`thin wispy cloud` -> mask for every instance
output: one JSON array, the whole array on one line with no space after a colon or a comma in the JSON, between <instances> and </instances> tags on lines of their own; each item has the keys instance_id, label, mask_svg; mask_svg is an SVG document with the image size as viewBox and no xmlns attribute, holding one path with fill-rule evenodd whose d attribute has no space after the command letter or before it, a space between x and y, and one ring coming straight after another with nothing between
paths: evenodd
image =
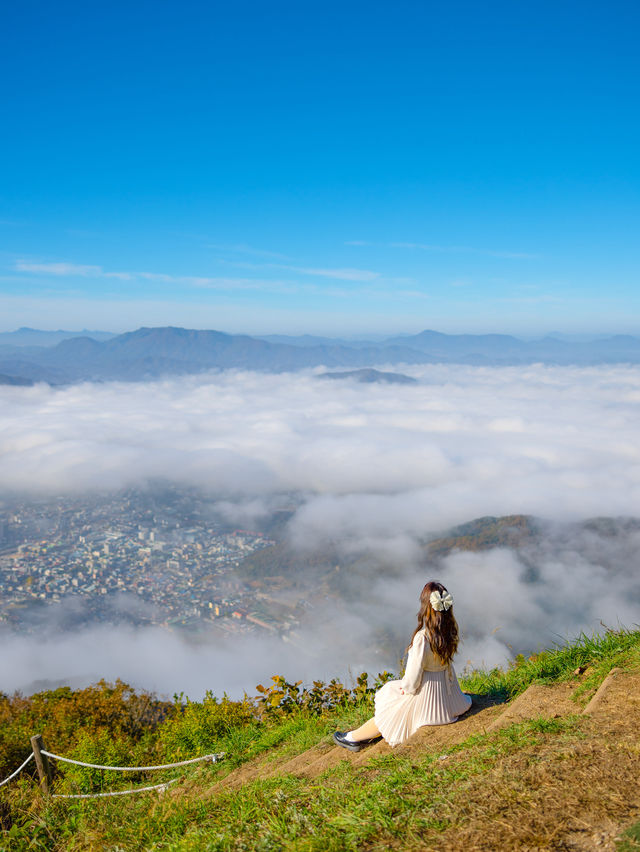
<instances>
[{"instance_id":1,"label":"thin wispy cloud","mask_svg":"<svg viewBox=\"0 0 640 852\"><path fill-rule=\"evenodd\" d=\"M418 300L428 299L432 298L431 294L427 292L415 289L398 289L394 291L394 296L399 298L420 299Z\"/></svg>"},{"instance_id":2,"label":"thin wispy cloud","mask_svg":"<svg viewBox=\"0 0 640 852\"><path fill-rule=\"evenodd\" d=\"M17 272L49 276L56 278L79 278L112 279L130 282L149 282L193 288L227 291L236 291L240 290L267 291L289 294L301 290L300 285L294 282L261 278L181 275L144 271L108 271L98 265L79 264L68 262L38 262L19 260L14 263L14 268Z\"/></svg>"},{"instance_id":3,"label":"thin wispy cloud","mask_svg":"<svg viewBox=\"0 0 640 852\"><path fill-rule=\"evenodd\" d=\"M392 243L387 244L392 248L409 249L427 252L459 254L479 254L487 256L509 259L537 259L539 255L532 253L477 248L469 246L447 245L439 245L416 243L404 242Z\"/></svg>"},{"instance_id":4,"label":"thin wispy cloud","mask_svg":"<svg viewBox=\"0 0 640 852\"><path fill-rule=\"evenodd\" d=\"M496 297L495 301L501 303L520 304L524 305L529 304L541 304L545 303L552 304L559 304L566 303L567 299L565 297L555 294L542 293L538 295L524 296L500 297Z\"/></svg>"},{"instance_id":5,"label":"thin wispy cloud","mask_svg":"<svg viewBox=\"0 0 640 852\"><path fill-rule=\"evenodd\" d=\"M101 266L93 265L87 265L64 262L43 263L21 260L17 260L14 266L16 271L41 274L53 276L75 276L99 278L111 278L123 280L130 280L136 276L132 272L113 272L105 271Z\"/></svg>"},{"instance_id":6,"label":"thin wispy cloud","mask_svg":"<svg viewBox=\"0 0 640 852\"><path fill-rule=\"evenodd\" d=\"M370 282L380 278L380 273L368 270L349 268L315 268L292 266L279 265L278 268L290 271L295 273L332 279L360 282Z\"/></svg>"},{"instance_id":7,"label":"thin wispy cloud","mask_svg":"<svg viewBox=\"0 0 640 852\"><path fill-rule=\"evenodd\" d=\"M414 250L425 252L448 254L475 254L498 258L531 260L540 258L539 254L535 253L504 250L485 249L462 245L444 245L409 242L400 242L378 243L362 240L345 241L344 245L356 247L375 247Z\"/></svg>"},{"instance_id":8,"label":"thin wispy cloud","mask_svg":"<svg viewBox=\"0 0 640 852\"><path fill-rule=\"evenodd\" d=\"M542 256L540 254L523 252L501 251L497 250L486 250L485 253L490 256L509 259L522 259L526 260L529 259L533 260L538 259Z\"/></svg>"},{"instance_id":9,"label":"thin wispy cloud","mask_svg":"<svg viewBox=\"0 0 640 852\"><path fill-rule=\"evenodd\" d=\"M171 284L178 284L201 289L224 290L253 290L258 291L267 289L282 292L293 292L297 289L295 285L282 281L278 281L270 279L244 278L221 276L178 276L161 273L140 272L136 277L143 280Z\"/></svg>"},{"instance_id":10,"label":"thin wispy cloud","mask_svg":"<svg viewBox=\"0 0 640 852\"><path fill-rule=\"evenodd\" d=\"M357 282L371 282L381 278L380 273L373 271L354 268L309 267L285 264L269 263L260 264L236 261L224 261L232 265L241 268L256 270L270 269L287 271L303 275L323 278Z\"/></svg>"},{"instance_id":11,"label":"thin wispy cloud","mask_svg":"<svg viewBox=\"0 0 640 852\"><path fill-rule=\"evenodd\" d=\"M199 287L211 287L230 288L246 286L264 287L279 284L268 279L233 278L222 276L204 276L180 275L143 271L107 271L101 265L80 264L69 262L41 262L20 259L15 262L13 268L18 272L60 277L76 277L110 279L116 279L125 281L142 280ZM236 261L222 261L228 265L257 271L271 269L291 272L308 276L337 280L367 283L380 278L380 274L369 270L346 268L319 268L303 267L277 263L255 263Z\"/></svg>"}]
</instances>

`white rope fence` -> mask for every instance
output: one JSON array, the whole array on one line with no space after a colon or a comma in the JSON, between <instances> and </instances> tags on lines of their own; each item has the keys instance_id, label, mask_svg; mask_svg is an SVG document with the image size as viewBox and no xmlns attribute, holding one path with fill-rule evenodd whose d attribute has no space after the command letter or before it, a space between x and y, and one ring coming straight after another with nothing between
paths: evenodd
<instances>
[{"instance_id":1,"label":"white rope fence","mask_svg":"<svg viewBox=\"0 0 640 852\"><path fill-rule=\"evenodd\" d=\"M129 772L152 771L176 768L204 761L217 762L225 756L225 752L209 754L195 758L163 765L126 767L98 765L60 756L42 749L41 753L52 759L88 768L112 771ZM171 779L173 780L156 785L122 791L115 791L91 794L54 794L51 798L70 799L89 799L134 794L155 790L163 792L172 784L176 783L180 779Z\"/></svg>"},{"instance_id":2,"label":"white rope fence","mask_svg":"<svg viewBox=\"0 0 640 852\"><path fill-rule=\"evenodd\" d=\"M0 787L6 784L18 775L25 767L34 756L33 751L31 753L18 769L17 769L7 778L0 783Z\"/></svg>"},{"instance_id":3,"label":"white rope fence","mask_svg":"<svg viewBox=\"0 0 640 852\"><path fill-rule=\"evenodd\" d=\"M153 766L125 767L99 765L88 763L73 759L63 757L42 749L41 753L60 761L77 765L88 768L115 771L129 772L150 771L175 768L207 760L213 763L217 762L225 756L224 752L205 755L200 757L195 758L169 764Z\"/></svg>"},{"instance_id":4,"label":"white rope fence","mask_svg":"<svg viewBox=\"0 0 640 852\"><path fill-rule=\"evenodd\" d=\"M131 772L153 771L176 768L204 761L218 762L226 756L226 752L208 754L199 757L162 765L126 767L99 765L68 758L40 749L40 753L53 759L87 768L110 771ZM91 794L54 794L51 798L72 799L84 799L117 796L140 793L155 790L164 791L171 785L181 779L177 778L160 784L121 791L116 791ZM24 762L7 778L0 783L0 787L8 783L21 772L35 755L32 751Z\"/></svg>"},{"instance_id":5,"label":"white rope fence","mask_svg":"<svg viewBox=\"0 0 640 852\"><path fill-rule=\"evenodd\" d=\"M121 791L115 791L93 794L53 794L50 798L71 799L83 799L118 796L133 794L149 791L156 790L163 792L172 784L176 783L179 779L175 779L157 785Z\"/></svg>"}]
</instances>

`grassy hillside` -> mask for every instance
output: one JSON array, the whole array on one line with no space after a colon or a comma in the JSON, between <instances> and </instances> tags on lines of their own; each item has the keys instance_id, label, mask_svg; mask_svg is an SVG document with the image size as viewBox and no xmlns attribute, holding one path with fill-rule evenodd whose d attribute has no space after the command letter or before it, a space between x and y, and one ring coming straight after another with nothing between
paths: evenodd
<instances>
[{"instance_id":1,"label":"grassy hillside","mask_svg":"<svg viewBox=\"0 0 640 852\"><path fill-rule=\"evenodd\" d=\"M213 752L227 752L223 762L124 777L108 772L60 764L54 782L54 793L88 793L154 784L177 777L181 780L164 793L89 800L42 799L34 783L32 765L15 781L0 789L1 850L283 850L436 849L557 849L618 848L627 852L640 848L640 795L637 780L640 764L638 686L640 682L640 631L621 630L578 640L527 659L520 658L507 671L472 672L462 686L476 696L477 716L466 723L423 730L399 749L353 755L329 747L330 732L354 726L371 714L373 690L390 675L383 673L373 683L363 675L352 689L338 683L291 684L276 676L269 685L258 687L258 697L235 701L209 695L202 702L162 701L121 684L100 684L84 690L61 689L27 698L0 696L0 781L30 753L29 736L40 731L49 750L88 762L125 765L157 764ZM614 665L621 670L615 699L604 714L582 715L582 709ZM547 707L518 716L516 709L535 689ZM500 702L516 699L510 717ZM587 845L600 830L603 843ZM616 838L622 828L629 828L625 840Z\"/></svg>"}]
</instances>

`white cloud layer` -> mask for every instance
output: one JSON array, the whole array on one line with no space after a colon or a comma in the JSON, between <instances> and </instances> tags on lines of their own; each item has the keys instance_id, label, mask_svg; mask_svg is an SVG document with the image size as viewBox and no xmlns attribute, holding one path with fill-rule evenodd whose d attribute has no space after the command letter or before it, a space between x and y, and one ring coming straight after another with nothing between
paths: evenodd
<instances>
[{"instance_id":1,"label":"white cloud layer","mask_svg":"<svg viewBox=\"0 0 640 852\"><path fill-rule=\"evenodd\" d=\"M4 489L64 491L131 484L150 476L164 476L205 484L218 493L250 496L294 490L319 495L309 505L306 520L311 533L315 517L351 532L431 529L479 515L524 512L564 518L640 513L640 445L637 426L640 407L640 369L633 367L558 368L538 366L520 368L434 366L406 369L421 382L411 386L318 381L315 372L275 375L237 371L149 383L80 384L59 390L40 385L30 389L0 388L0 480Z\"/></svg>"},{"instance_id":2,"label":"white cloud layer","mask_svg":"<svg viewBox=\"0 0 640 852\"><path fill-rule=\"evenodd\" d=\"M313 677L360 669L394 667L397 661L371 659L371 630L378 624L394 630L401 645L411 633L419 590L426 578L418 537L479 516L527 513L558 521L621 515L640 517L639 368L622 366L583 368L484 368L442 365L405 369L420 381L417 385L378 385L320 381L314 372L278 375L230 372L143 384L83 384L62 389L0 387L0 479L2 489L52 493L130 485L155 476L203 485L231 511L261 514L273 495L295 492L306 495L290 529L293 541L300 547L319 546L329 539L348 552L375 552L397 567L398 575L367 589L367 600L327 632L324 614L316 614L301 638L308 654L291 653L281 642L252 653L250 641L232 649L187 646L179 639L156 630L134 633L136 654L130 654L132 636L86 633L81 647L97 649L70 662L79 637L58 640L69 648L48 644L41 672L21 658L36 660L32 641L12 638L15 664L4 654L0 669L0 689L13 688L24 669L41 678L63 658L74 675L117 676L169 693L184 690L196 695L208 688L236 693L281 670L292 677ZM503 663L513 649L532 649L605 623L639 623L640 605L634 559L639 541L628 539L623 546L589 541L584 533L579 541L557 541L525 558L508 551L452 554L442 565L440 577L452 589L465 640L460 662ZM538 573L535 585L526 574L533 562Z\"/></svg>"}]
</instances>

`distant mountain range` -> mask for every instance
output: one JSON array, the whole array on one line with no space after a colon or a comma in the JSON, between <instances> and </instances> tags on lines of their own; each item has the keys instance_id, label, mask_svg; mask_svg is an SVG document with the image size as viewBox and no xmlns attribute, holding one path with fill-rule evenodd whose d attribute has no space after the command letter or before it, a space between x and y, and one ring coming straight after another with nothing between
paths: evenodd
<instances>
[{"instance_id":1,"label":"distant mountain range","mask_svg":"<svg viewBox=\"0 0 640 852\"><path fill-rule=\"evenodd\" d=\"M27 386L31 386L35 383L33 381L25 378L8 376L6 375L0 374L0 385Z\"/></svg>"},{"instance_id":2,"label":"distant mountain range","mask_svg":"<svg viewBox=\"0 0 640 852\"><path fill-rule=\"evenodd\" d=\"M6 345L19 347L30 346L52 346L66 339L82 336L87 336L97 340L106 340L116 336L113 332L83 330L79 332L62 330L48 331L35 329L27 327L22 327L14 332L0 332L0 346Z\"/></svg>"},{"instance_id":3,"label":"distant mountain range","mask_svg":"<svg viewBox=\"0 0 640 852\"><path fill-rule=\"evenodd\" d=\"M63 384L85 380L148 380L167 375L186 375L216 369L245 369L279 372L322 366L332 370L337 368L366 369L376 365L447 363L502 366L541 363L563 365L586 365L620 363L640 363L640 338L622 335L588 341L564 339L555 336L529 342L509 335L452 335L426 330L417 335L394 337L376 341L334 339L309 336L296 337L278 336L263 338L173 327L143 328L117 336L105 332L89 332L76 336L69 332L41 332L30 328L0 335L0 373L9 378Z\"/></svg>"}]
</instances>

